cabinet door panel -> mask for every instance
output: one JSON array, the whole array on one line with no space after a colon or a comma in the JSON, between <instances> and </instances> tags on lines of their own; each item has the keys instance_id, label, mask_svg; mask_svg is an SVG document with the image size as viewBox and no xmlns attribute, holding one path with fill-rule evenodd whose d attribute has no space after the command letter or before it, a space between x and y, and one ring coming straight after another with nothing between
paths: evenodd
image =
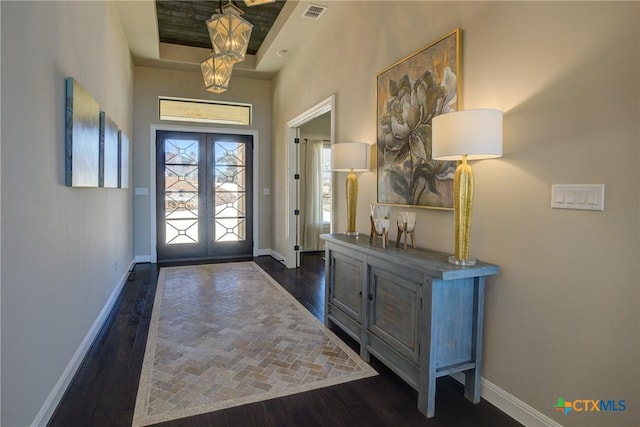
<instances>
[{"instance_id":1,"label":"cabinet door panel","mask_svg":"<svg viewBox=\"0 0 640 427\"><path fill-rule=\"evenodd\" d=\"M331 253L331 287L329 296L331 305L332 304L358 322L362 322L362 286L363 280L362 265L362 261L333 251Z\"/></svg>"},{"instance_id":2,"label":"cabinet door panel","mask_svg":"<svg viewBox=\"0 0 640 427\"><path fill-rule=\"evenodd\" d=\"M370 270L369 308L368 331L382 339L392 348L413 362L418 363L418 347L420 332L420 301L421 283L404 278L393 272L372 266Z\"/></svg>"}]
</instances>

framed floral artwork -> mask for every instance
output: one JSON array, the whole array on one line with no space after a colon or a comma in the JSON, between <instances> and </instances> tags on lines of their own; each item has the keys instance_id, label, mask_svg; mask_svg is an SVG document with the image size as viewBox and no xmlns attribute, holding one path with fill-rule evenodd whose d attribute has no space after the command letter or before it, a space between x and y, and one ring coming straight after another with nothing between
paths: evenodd
<instances>
[{"instance_id":1,"label":"framed floral artwork","mask_svg":"<svg viewBox=\"0 0 640 427\"><path fill-rule=\"evenodd\" d=\"M453 161L434 161L431 157L431 120L437 115L457 111L461 101L461 29L456 29L440 39L416 52L377 75L377 203L444 209L453 209L453 178L457 163Z\"/></svg>"}]
</instances>

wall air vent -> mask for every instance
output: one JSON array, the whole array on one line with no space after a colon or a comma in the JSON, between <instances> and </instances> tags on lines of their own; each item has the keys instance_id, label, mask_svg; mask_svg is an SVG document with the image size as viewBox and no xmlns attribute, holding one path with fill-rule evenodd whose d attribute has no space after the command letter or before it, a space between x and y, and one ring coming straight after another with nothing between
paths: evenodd
<instances>
[{"instance_id":1,"label":"wall air vent","mask_svg":"<svg viewBox=\"0 0 640 427\"><path fill-rule=\"evenodd\" d=\"M316 5L310 4L304 12L302 16L306 18L317 20L320 19L321 15L326 11L327 7L323 6Z\"/></svg>"}]
</instances>

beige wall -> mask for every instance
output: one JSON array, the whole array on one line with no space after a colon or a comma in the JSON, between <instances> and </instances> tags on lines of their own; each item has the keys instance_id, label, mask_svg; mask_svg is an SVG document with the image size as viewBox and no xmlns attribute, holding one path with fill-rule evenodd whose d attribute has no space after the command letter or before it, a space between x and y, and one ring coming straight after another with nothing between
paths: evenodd
<instances>
[{"instance_id":1,"label":"beige wall","mask_svg":"<svg viewBox=\"0 0 640 427\"><path fill-rule=\"evenodd\" d=\"M639 148L640 3L588 2L331 2L324 16L326 33L319 33L305 46L298 46L274 82L274 151L284 153L287 149L286 122L332 94L336 95L336 142L356 140L376 142L375 76L387 67L457 27L463 29L463 108L496 108L504 111L504 158L473 163L477 188L471 247L472 255L501 266L501 274L488 280L486 310L484 378L564 425L640 425L639 324ZM555 183L605 183L606 191L604 213L550 209L550 186ZM417 209L417 239L420 246L451 252L453 248L452 212ZM284 201L288 190L286 156L274 156L274 250L286 254L287 226ZM626 399L627 411L619 413L575 414L564 416L552 408L560 396L566 399ZM375 171L359 175L358 231L368 232L366 207L377 200ZM344 227L344 193L336 195L338 229ZM348 38L339 30L349 27Z\"/></svg>"},{"instance_id":2,"label":"beige wall","mask_svg":"<svg viewBox=\"0 0 640 427\"><path fill-rule=\"evenodd\" d=\"M272 90L270 81L232 76L228 92L213 94L205 90L201 73L188 71L168 70L137 66L135 70L135 119L134 176L133 181L135 187L150 188L150 162L154 162L155 158L150 158L150 130L152 125L188 127L218 129L234 129L258 131L258 140L254 150L254 160L258 167L258 185L254 190L257 194L258 232L254 231L254 239L258 240L258 249L271 249L272 229L271 225L272 195L263 195L263 189L271 187L272 148L271 139L271 102ZM240 128L228 125L209 125L201 123L188 124L184 122L160 121L158 117L158 100L160 96L227 101L253 104L252 125ZM150 195L137 195L134 202L135 255L143 258L151 255L151 243L150 220L155 211L150 210Z\"/></svg>"},{"instance_id":3,"label":"beige wall","mask_svg":"<svg viewBox=\"0 0 640 427\"><path fill-rule=\"evenodd\" d=\"M95 188L72 188L64 186L65 130L65 77L72 76L93 96L119 127L131 136L133 128L133 69L126 39L113 4L104 2L17 2L1 1L2 109L2 234L1 238L2 290L2 416L0 424L4 426L28 426L40 415L41 424L55 408L55 392L63 393L65 384L57 384L58 380L70 379L63 374L118 284L126 278L127 270L133 259L132 194L130 190Z\"/></svg>"},{"instance_id":4,"label":"beige wall","mask_svg":"<svg viewBox=\"0 0 640 427\"><path fill-rule=\"evenodd\" d=\"M327 112L318 117L313 119L306 123L300 126L300 134L301 138L313 138L326 139L330 140L331 136L331 116L330 112Z\"/></svg>"}]
</instances>

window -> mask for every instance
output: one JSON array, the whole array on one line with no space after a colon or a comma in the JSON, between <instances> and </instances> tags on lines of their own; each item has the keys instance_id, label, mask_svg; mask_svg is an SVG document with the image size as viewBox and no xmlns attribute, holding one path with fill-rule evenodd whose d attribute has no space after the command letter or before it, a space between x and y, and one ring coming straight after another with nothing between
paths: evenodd
<instances>
[{"instance_id":1,"label":"window","mask_svg":"<svg viewBox=\"0 0 640 427\"><path fill-rule=\"evenodd\" d=\"M331 219L332 183L331 150L331 143L325 143L322 150L322 190L323 212L323 220L324 224L331 224Z\"/></svg>"},{"instance_id":2,"label":"window","mask_svg":"<svg viewBox=\"0 0 640 427\"><path fill-rule=\"evenodd\" d=\"M208 123L239 125L247 126L251 124L251 118L252 108L251 104L246 104L185 99L161 97L159 100L159 112L160 120L182 121Z\"/></svg>"}]
</instances>

